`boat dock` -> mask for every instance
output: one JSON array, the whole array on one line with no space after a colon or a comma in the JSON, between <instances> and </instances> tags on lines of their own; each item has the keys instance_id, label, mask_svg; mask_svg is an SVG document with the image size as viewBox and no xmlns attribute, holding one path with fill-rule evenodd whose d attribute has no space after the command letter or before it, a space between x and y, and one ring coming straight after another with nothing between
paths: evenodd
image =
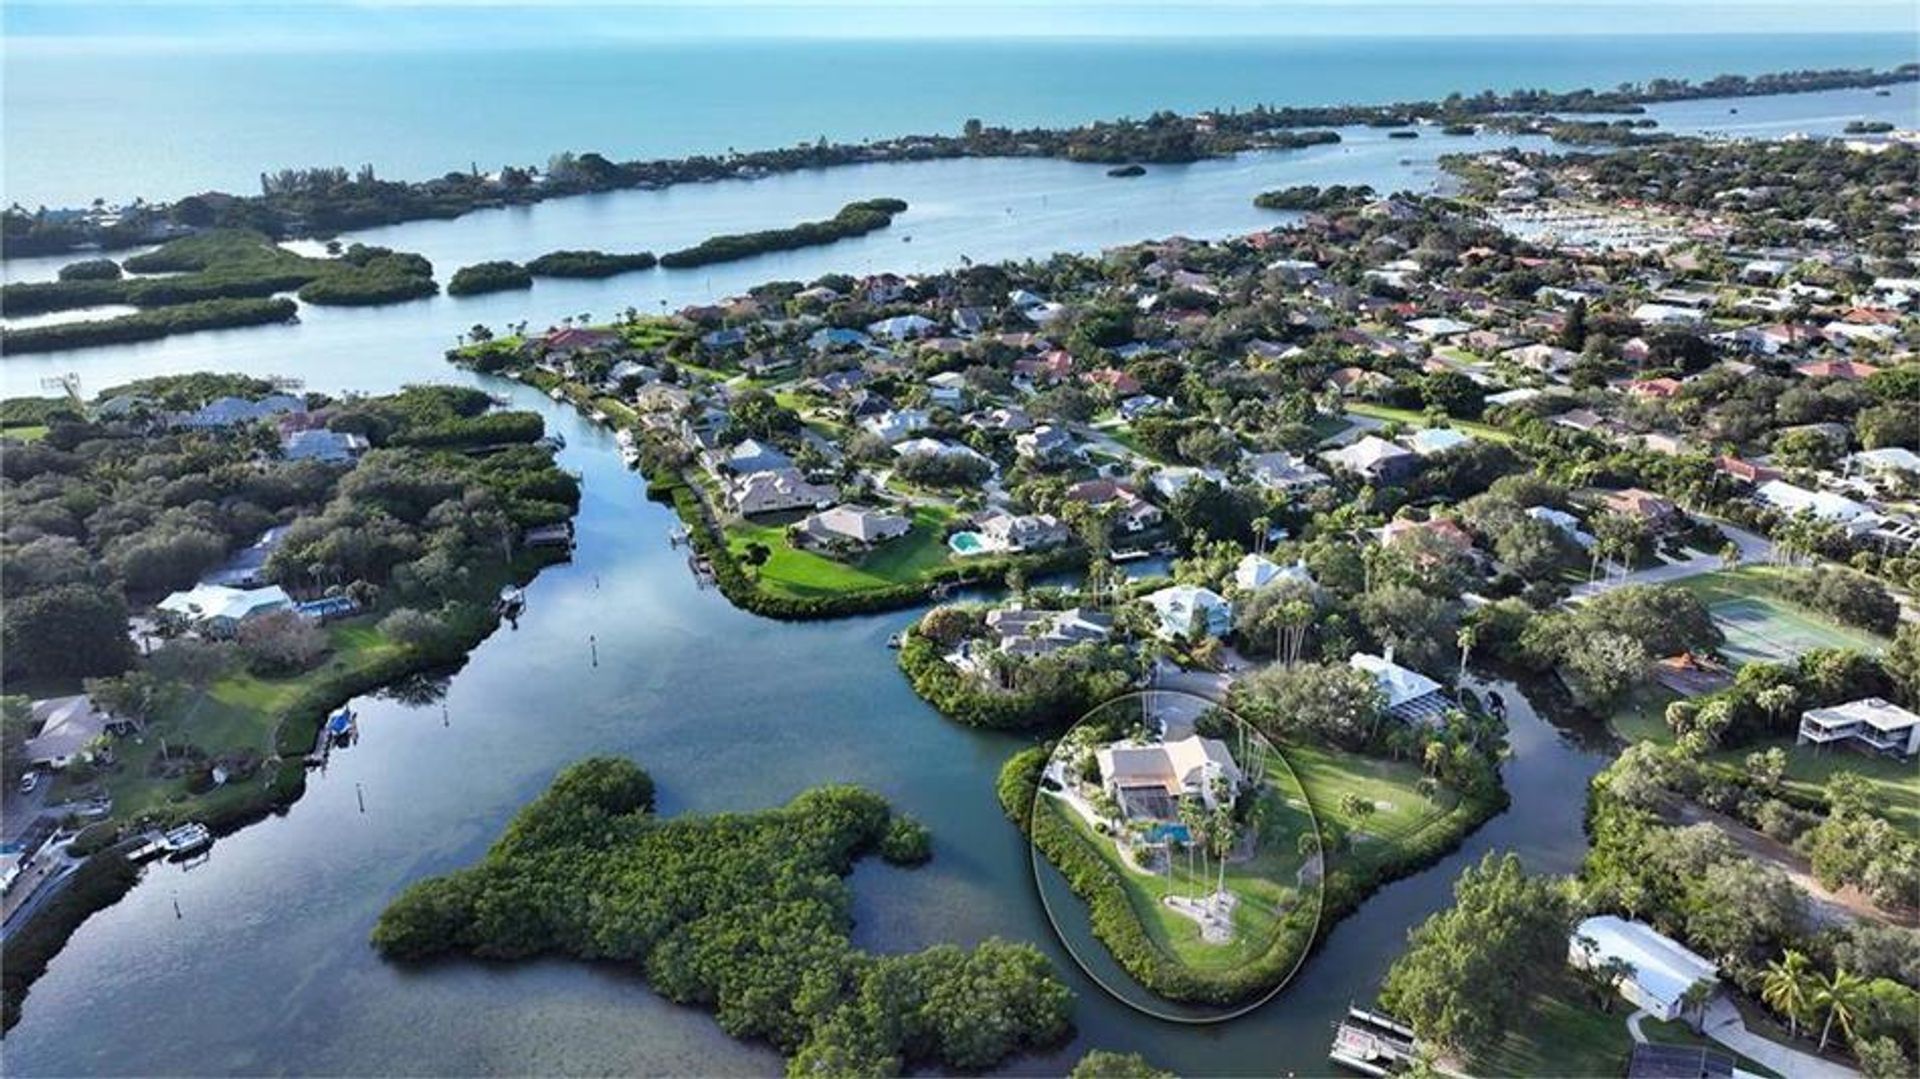
<instances>
[{"instance_id":1,"label":"boat dock","mask_svg":"<svg viewBox=\"0 0 1920 1079\"><path fill-rule=\"evenodd\" d=\"M1419 1057L1417 1037L1412 1029L1388 1017L1351 1006L1345 1019L1337 1025L1334 1041L1329 1053L1329 1060L1372 1077L1389 1075L1411 1066Z\"/></svg>"},{"instance_id":2,"label":"boat dock","mask_svg":"<svg viewBox=\"0 0 1920 1079\"><path fill-rule=\"evenodd\" d=\"M129 860L138 862L162 855L173 856L191 854L203 849L212 843L213 835L206 825L196 822L189 822L162 833L146 833L145 842L128 853Z\"/></svg>"}]
</instances>

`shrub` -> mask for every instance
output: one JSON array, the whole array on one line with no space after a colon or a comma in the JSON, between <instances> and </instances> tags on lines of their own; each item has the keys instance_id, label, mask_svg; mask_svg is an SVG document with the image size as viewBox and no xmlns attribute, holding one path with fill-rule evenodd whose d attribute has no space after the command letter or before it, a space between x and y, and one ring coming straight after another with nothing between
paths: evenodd
<instances>
[{"instance_id":1,"label":"shrub","mask_svg":"<svg viewBox=\"0 0 1920 1079\"><path fill-rule=\"evenodd\" d=\"M880 842L880 854L889 863L905 866L914 866L926 863L932 856L931 835L926 827L910 817L897 814L889 823L888 827Z\"/></svg>"}]
</instances>

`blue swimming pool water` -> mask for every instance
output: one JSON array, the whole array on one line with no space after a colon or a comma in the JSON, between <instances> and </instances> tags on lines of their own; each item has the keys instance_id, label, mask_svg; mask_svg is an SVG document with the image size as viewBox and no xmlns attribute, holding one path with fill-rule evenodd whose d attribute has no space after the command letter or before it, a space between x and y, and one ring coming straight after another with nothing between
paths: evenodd
<instances>
[{"instance_id":1,"label":"blue swimming pool water","mask_svg":"<svg viewBox=\"0 0 1920 1079\"><path fill-rule=\"evenodd\" d=\"M958 532L948 539L949 548L959 555L968 555L978 553L986 549L983 540L976 532Z\"/></svg>"}]
</instances>

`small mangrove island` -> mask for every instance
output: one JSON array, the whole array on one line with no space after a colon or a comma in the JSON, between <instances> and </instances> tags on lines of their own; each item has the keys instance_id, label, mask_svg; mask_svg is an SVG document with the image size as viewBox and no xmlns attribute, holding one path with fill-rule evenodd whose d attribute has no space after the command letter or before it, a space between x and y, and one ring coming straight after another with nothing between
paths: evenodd
<instances>
[{"instance_id":1,"label":"small mangrove island","mask_svg":"<svg viewBox=\"0 0 1920 1079\"><path fill-rule=\"evenodd\" d=\"M668 268L689 268L746 258L761 254L824 245L882 229L891 224L893 217L908 210L908 203L897 198L877 198L848 203L832 219L806 222L787 228L716 236L691 247L669 252L659 258L659 264Z\"/></svg>"},{"instance_id":2,"label":"small mangrove island","mask_svg":"<svg viewBox=\"0 0 1920 1079\"><path fill-rule=\"evenodd\" d=\"M455 953L508 960L555 954L632 966L669 1001L711 1010L729 1035L767 1042L788 1057L790 1074L893 1075L917 1068L951 1071L985 1069L1020 1051L1058 1044L1071 1032L1072 997L1038 949L995 939L968 950L946 944L903 955L874 955L853 947L849 871L869 852L909 864L924 860L924 829L893 814L880 796L853 786L815 787L777 810L663 818L654 813L655 785L647 772L624 758L590 758L565 769L546 792L520 811L478 865L413 885L384 911L372 933L374 947L394 961L418 961Z\"/></svg>"}]
</instances>

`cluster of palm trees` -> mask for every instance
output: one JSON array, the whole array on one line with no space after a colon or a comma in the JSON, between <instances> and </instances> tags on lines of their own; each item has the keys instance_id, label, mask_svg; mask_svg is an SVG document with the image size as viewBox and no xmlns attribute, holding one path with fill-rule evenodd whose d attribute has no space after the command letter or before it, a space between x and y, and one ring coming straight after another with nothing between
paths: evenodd
<instances>
[{"instance_id":1,"label":"cluster of palm trees","mask_svg":"<svg viewBox=\"0 0 1920 1079\"><path fill-rule=\"evenodd\" d=\"M1821 973L1805 954L1789 948L1780 959L1769 963L1762 977L1761 999L1787 1020L1791 1034L1798 1036L1802 1024L1821 1023L1819 1047L1824 1052L1836 1025L1849 1040L1853 1038L1856 1019L1866 1005L1868 985L1867 980L1838 967L1830 974Z\"/></svg>"},{"instance_id":2,"label":"cluster of palm trees","mask_svg":"<svg viewBox=\"0 0 1920 1079\"><path fill-rule=\"evenodd\" d=\"M1189 861L1189 877L1198 882L1211 878L1217 879L1213 891L1216 895L1225 889L1224 881L1227 859L1238 839L1238 830L1232 811L1232 793L1224 779L1216 779L1212 808L1198 797L1183 797L1178 806L1179 819L1187 830L1188 840L1185 844ZM1191 863L1197 848L1201 861L1201 874L1195 878ZM1213 860L1218 862L1217 878L1210 864Z\"/></svg>"}]
</instances>

